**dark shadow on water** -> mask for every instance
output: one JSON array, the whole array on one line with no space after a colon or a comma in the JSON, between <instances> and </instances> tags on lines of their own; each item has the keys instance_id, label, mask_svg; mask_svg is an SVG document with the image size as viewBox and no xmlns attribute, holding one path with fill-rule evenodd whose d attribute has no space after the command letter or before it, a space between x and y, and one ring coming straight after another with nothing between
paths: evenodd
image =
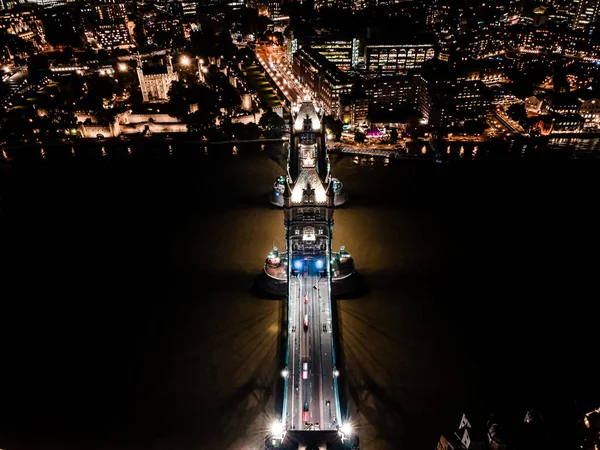
<instances>
[{"instance_id":1,"label":"dark shadow on water","mask_svg":"<svg viewBox=\"0 0 600 450\"><path fill-rule=\"evenodd\" d=\"M369 286L366 280L361 273L355 271L353 283L354 288L348 292L344 292L340 294L333 294L334 300L351 300L358 299L363 297L369 293Z\"/></svg>"},{"instance_id":2,"label":"dark shadow on water","mask_svg":"<svg viewBox=\"0 0 600 450\"><path fill-rule=\"evenodd\" d=\"M338 384L338 392L342 417L342 421L347 419L348 415L347 381L343 342L341 317L339 314L338 301L332 299L331 305L332 309L332 330L335 349L336 361L336 367L339 371ZM338 417L338 422L341 420Z\"/></svg>"},{"instance_id":3,"label":"dark shadow on water","mask_svg":"<svg viewBox=\"0 0 600 450\"><path fill-rule=\"evenodd\" d=\"M279 321L280 327L277 345L277 351L278 371L278 375L286 365L287 341L289 336L288 333L288 305L286 300L282 300L282 306L279 311L281 311ZM277 376L275 396L275 411L281 411L284 399L284 390L285 384L283 376Z\"/></svg>"},{"instance_id":4,"label":"dark shadow on water","mask_svg":"<svg viewBox=\"0 0 600 450\"><path fill-rule=\"evenodd\" d=\"M249 287L251 295L255 298L258 298L266 300L272 300L281 301L286 298L287 294L287 284L283 284L276 287L279 292L274 292L273 289L268 289L265 285L265 281L269 281L266 276L264 272L262 272L254 277Z\"/></svg>"}]
</instances>

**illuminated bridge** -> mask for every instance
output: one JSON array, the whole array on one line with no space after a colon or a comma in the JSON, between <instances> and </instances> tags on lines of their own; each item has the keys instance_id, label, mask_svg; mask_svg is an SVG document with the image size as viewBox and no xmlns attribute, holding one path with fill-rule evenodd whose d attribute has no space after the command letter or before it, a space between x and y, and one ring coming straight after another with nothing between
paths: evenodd
<instances>
[{"instance_id":1,"label":"illuminated bridge","mask_svg":"<svg viewBox=\"0 0 600 450\"><path fill-rule=\"evenodd\" d=\"M331 176L322 121L323 110L307 99L303 103L292 106L292 130L288 155L287 174L279 179L274 190L281 196L286 230L286 252L281 254L275 246L266 261L264 278L273 286L285 287L287 295L287 317L285 357L282 369L282 402L265 442L265 449L359 449L358 440L345 413L340 375L343 370L339 365L339 357L336 353L336 327L332 288L342 286L355 278L353 260L343 247L335 254L331 248L334 208L342 185Z\"/></svg>"}]
</instances>

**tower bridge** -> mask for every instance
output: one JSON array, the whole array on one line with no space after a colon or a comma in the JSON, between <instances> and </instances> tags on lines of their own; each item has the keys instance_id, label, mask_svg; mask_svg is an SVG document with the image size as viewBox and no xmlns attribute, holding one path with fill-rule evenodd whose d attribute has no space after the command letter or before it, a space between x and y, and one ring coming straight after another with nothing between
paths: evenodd
<instances>
[{"instance_id":1,"label":"tower bridge","mask_svg":"<svg viewBox=\"0 0 600 450\"><path fill-rule=\"evenodd\" d=\"M336 328L332 297L332 286L336 283L347 283L354 273L353 260L343 246L339 252L332 252L331 244L336 196L340 194L340 182L332 178L326 148L326 139L322 121L323 110L307 99L300 104L291 105L292 126L288 156L287 173L276 182L284 212L284 222L286 230L286 251L281 253L275 246L265 262L265 278L271 286L285 286L287 301L287 338L284 361L282 402L265 442L265 449L359 449L358 440L345 413L340 375L343 368L339 366L336 350Z\"/></svg>"}]
</instances>

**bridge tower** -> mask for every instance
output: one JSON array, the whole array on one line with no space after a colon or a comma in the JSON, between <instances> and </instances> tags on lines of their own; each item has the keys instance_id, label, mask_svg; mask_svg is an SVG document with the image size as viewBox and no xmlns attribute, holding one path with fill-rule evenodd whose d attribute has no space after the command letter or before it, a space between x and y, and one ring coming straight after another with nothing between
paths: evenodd
<instances>
[{"instance_id":1,"label":"bridge tower","mask_svg":"<svg viewBox=\"0 0 600 450\"><path fill-rule=\"evenodd\" d=\"M291 142L288 155L287 180L283 197L284 219L289 254L296 258L322 258L322 262L329 261L331 249L331 234L333 226L334 194L326 148L324 127L322 121L323 111L308 100L292 108L292 119ZM290 259L290 270L294 269L294 260Z\"/></svg>"}]
</instances>

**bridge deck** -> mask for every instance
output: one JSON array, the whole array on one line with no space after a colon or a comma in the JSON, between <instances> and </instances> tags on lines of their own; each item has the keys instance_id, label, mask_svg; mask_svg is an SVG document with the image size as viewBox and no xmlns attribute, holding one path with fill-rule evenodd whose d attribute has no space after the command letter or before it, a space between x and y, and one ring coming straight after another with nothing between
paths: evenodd
<instances>
[{"instance_id":1,"label":"bridge deck","mask_svg":"<svg viewBox=\"0 0 600 450\"><path fill-rule=\"evenodd\" d=\"M334 383L334 357L330 291L327 277L321 277L315 273L306 273L291 277L290 284L289 313L289 380L287 384L286 425L286 429L293 430L318 429L323 430L335 430L339 419L339 401ZM305 363L308 368L307 378L304 378L303 369Z\"/></svg>"}]
</instances>

